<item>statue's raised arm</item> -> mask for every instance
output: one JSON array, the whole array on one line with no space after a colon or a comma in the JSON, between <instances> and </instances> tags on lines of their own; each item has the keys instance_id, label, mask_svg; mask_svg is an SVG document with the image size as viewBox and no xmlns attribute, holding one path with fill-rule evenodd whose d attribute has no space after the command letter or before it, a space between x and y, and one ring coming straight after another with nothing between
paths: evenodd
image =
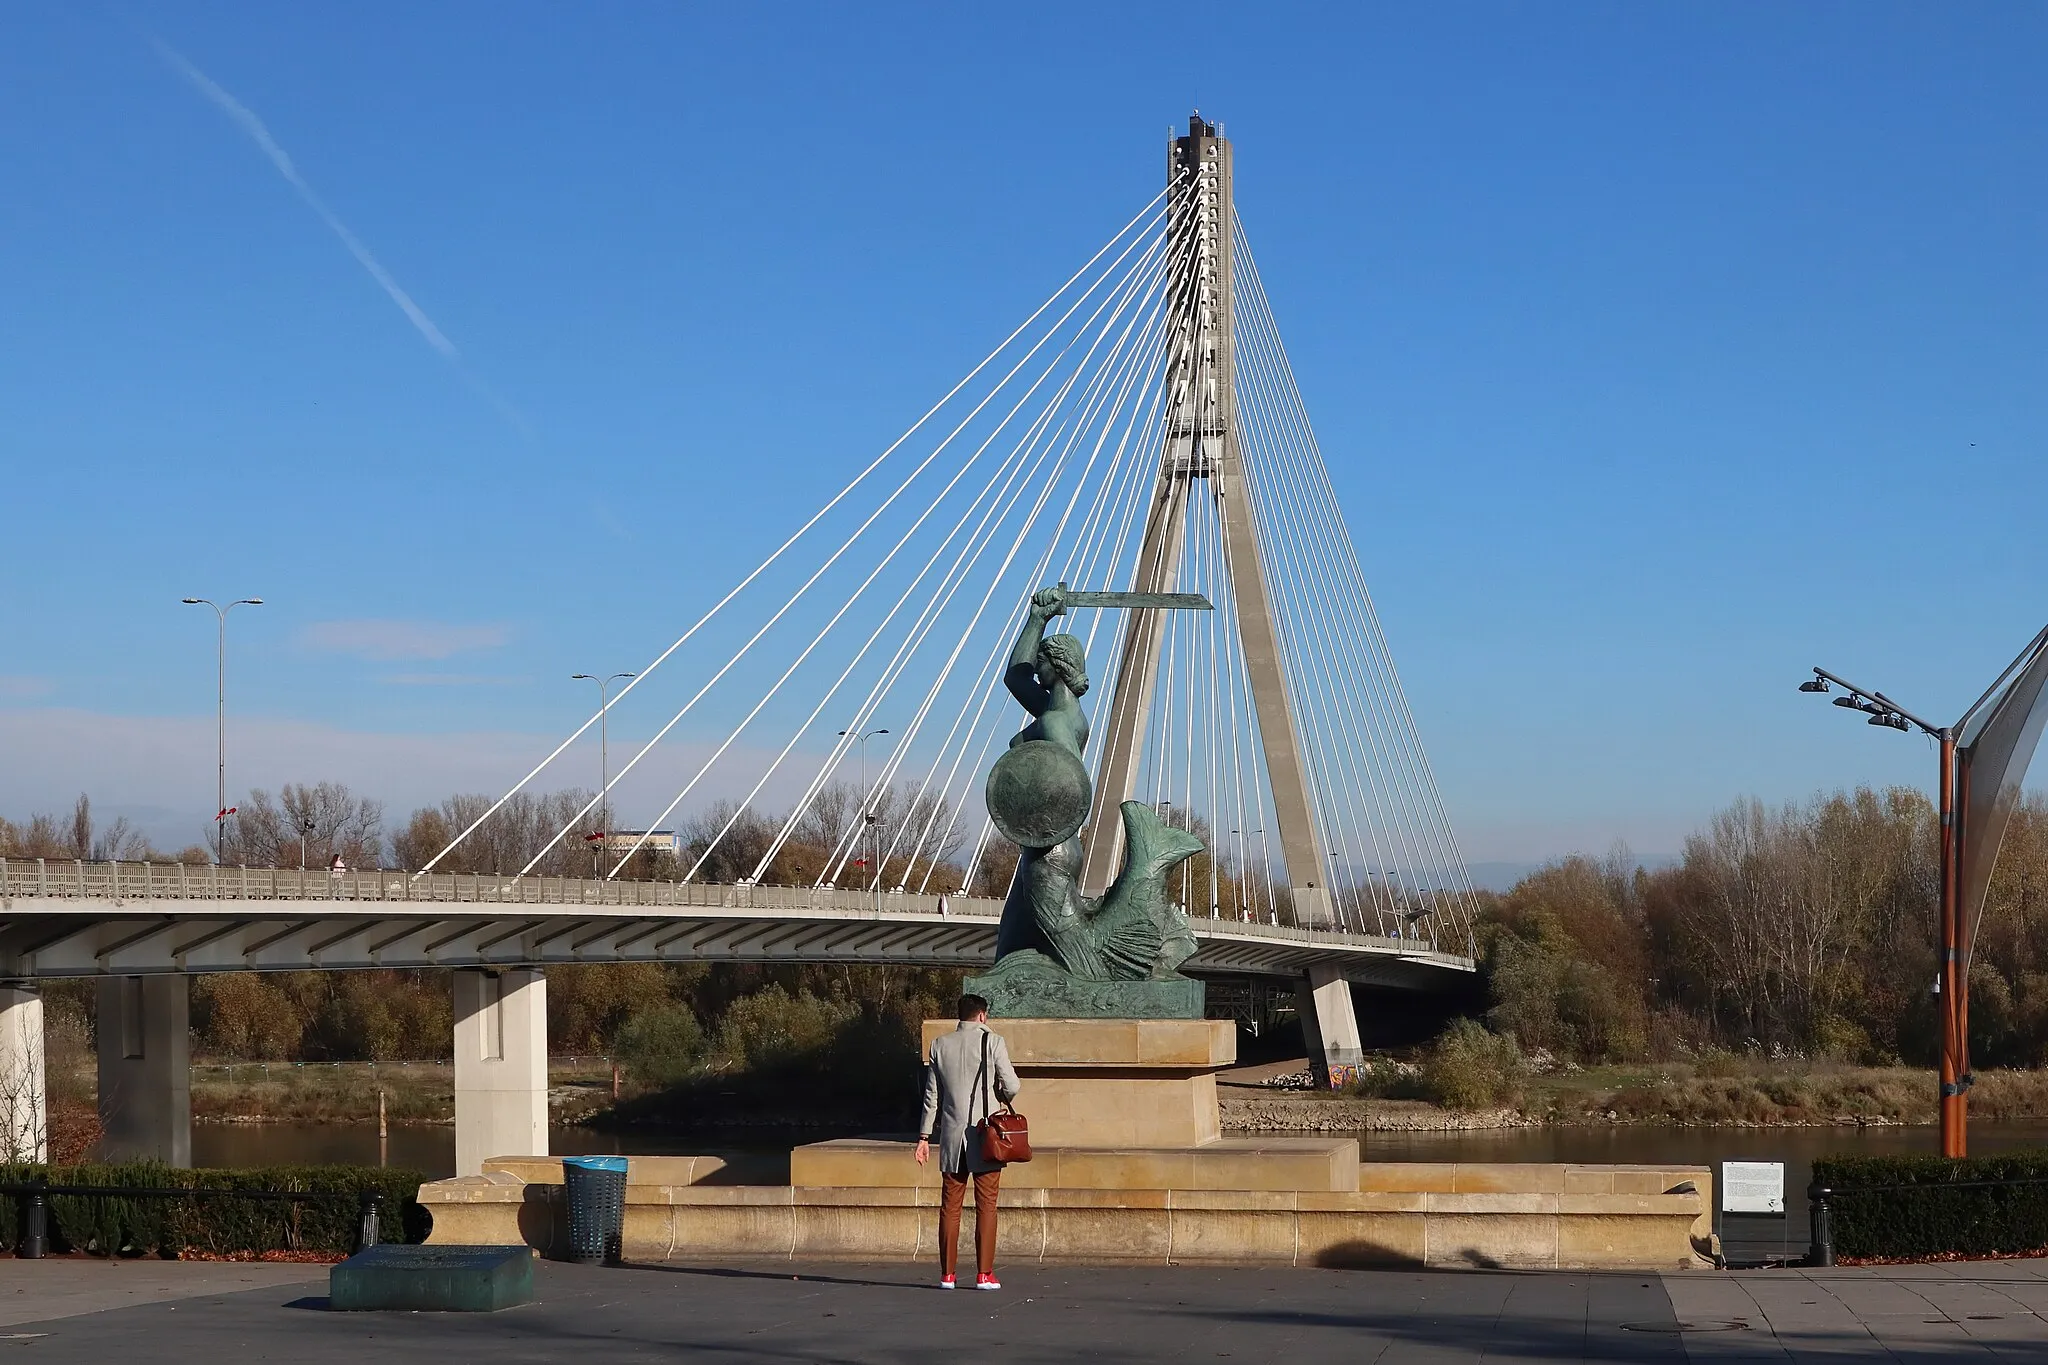
<instances>
[{"instance_id":1,"label":"statue's raised arm","mask_svg":"<svg viewBox=\"0 0 2048 1365\"><path fill-rule=\"evenodd\" d=\"M1041 588L1033 597L1003 679L1010 693L1036 718L1011 740L1012 747L1031 740L1048 740L1063 746L1077 759L1081 757L1088 737L1088 725L1078 700L1089 689L1084 648L1074 635L1045 635L1046 624L1067 609L1066 593L1062 587Z\"/></svg>"},{"instance_id":2,"label":"statue's raised arm","mask_svg":"<svg viewBox=\"0 0 2048 1365\"><path fill-rule=\"evenodd\" d=\"M1050 686L1040 683L1038 664L1045 629L1049 620L1065 611L1062 589L1055 587L1038 589L1028 605L1026 620L1016 642L1004 680L1010 692L1033 716L1042 716L1052 703Z\"/></svg>"}]
</instances>

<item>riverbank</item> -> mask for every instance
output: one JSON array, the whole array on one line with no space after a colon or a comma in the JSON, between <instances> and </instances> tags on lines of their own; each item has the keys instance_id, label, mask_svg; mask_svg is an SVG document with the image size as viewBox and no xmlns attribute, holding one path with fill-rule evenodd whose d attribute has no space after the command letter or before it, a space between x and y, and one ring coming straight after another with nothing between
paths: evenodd
<instances>
[{"instance_id":1,"label":"riverbank","mask_svg":"<svg viewBox=\"0 0 2048 1365\"><path fill-rule=\"evenodd\" d=\"M1872 1127L1933 1124L1937 1119L1932 1075L1914 1068L1862 1068L1823 1063L1730 1063L1723 1058L1703 1065L1679 1063L1598 1068L1525 1077L1515 1104L1459 1111L1416 1099L1336 1094L1286 1086L1291 1063L1227 1072L1219 1085L1223 1129L1241 1133L1451 1133L1561 1126ZM903 1104L807 1095L800 1081L755 1086L744 1076L612 1104L610 1068L600 1059L570 1059L549 1067L553 1123L629 1133L713 1131L812 1141L817 1135L888 1129L910 1120ZM394 1125L448 1125L453 1121L452 1067L446 1063L269 1064L196 1063L192 1073L193 1120L202 1124L374 1123L382 1094L386 1119ZM1970 1097L1971 1119L1980 1122L2048 1121L2048 1070L1981 1072ZM89 1072L62 1089L68 1108L52 1096L53 1123L85 1128L93 1102Z\"/></svg>"},{"instance_id":2,"label":"riverbank","mask_svg":"<svg viewBox=\"0 0 2048 1365\"><path fill-rule=\"evenodd\" d=\"M1514 1105L1460 1111L1417 1100L1349 1095L1225 1081L1219 1088L1225 1131L1319 1133L1386 1132L1452 1132L1549 1126L1648 1125L1778 1128L1904 1126L1937 1122L1935 1087L1930 1073L1918 1069L1853 1067L1827 1063L1746 1063L1723 1058L1702 1064L1678 1063L1559 1071L1525 1078ZM1989 1071L1979 1075L1969 1101L1972 1118L1986 1123L2048 1119L2048 1071Z\"/></svg>"}]
</instances>

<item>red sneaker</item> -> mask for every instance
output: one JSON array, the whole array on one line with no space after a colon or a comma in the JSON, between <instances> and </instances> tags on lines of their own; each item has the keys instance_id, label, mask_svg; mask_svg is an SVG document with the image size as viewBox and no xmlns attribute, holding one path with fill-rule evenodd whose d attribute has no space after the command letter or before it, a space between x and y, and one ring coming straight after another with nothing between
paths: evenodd
<instances>
[{"instance_id":1,"label":"red sneaker","mask_svg":"<svg viewBox=\"0 0 2048 1365\"><path fill-rule=\"evenodd\" d=\"M998 1290L1002 1287L994 1274L978 1274L975 1286L976 1290Z\"/></svg>"},{"instance_id":2,"label":"red sneaker","mask_svg":"<svg viewBox=\"0 0 2048 1365\"><path fill-rule=\"evenodd\" d=\"M942 1276L938 1286L941 1290L952 1290L956 1288L956 1277L950 1273Z\"/></svg>"}]
</instances>

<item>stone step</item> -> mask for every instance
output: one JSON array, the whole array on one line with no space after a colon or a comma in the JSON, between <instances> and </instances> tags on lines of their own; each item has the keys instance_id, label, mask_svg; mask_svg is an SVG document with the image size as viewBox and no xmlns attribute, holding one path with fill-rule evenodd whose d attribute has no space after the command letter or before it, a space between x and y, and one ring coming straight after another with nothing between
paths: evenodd
<instances>
[{"instance_id":1,"label":"stone step","mask_svg":"<svg viewBox=\"0 0 2048 1365\"><path fill-rule=\"evenodd\" d=\"M1350 1192L1359 1189L1357 1141L1346 1138L1301 1137L1297 1138L1226 1138L1197 1146L1174 1148L1122 1147L1037 1147L1032 1161L1005 1167L1003 1182L1005 1189L1048 1188L1107 1190L1197 1190ZM910 1187L940 1183L936 1159L920 1169L913 1158L914 1144L899 1140L863 1138L828 1141L797 1147L790 1156L790 1184L806 1187Z\"/></svg>"}]
</instances>

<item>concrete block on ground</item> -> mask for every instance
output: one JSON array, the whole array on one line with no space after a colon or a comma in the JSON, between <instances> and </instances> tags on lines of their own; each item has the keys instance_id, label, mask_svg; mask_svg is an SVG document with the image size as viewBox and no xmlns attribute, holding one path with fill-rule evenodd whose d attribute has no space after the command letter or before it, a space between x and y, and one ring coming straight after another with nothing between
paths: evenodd
<instances>
[{"instance_id":1,"label":"concrete block on ground","mask_svg":"<svg viewBox=\"0 0 2048 1365\"><path fill-rule=\"evenodd\" d=\"M330 1272L329 1307L338 1310L490 1312L532 1301L535 1253L525 1245L451 1247L385 1244L366 1249L334 1267Z\"/></svg>"}]
</instances>

